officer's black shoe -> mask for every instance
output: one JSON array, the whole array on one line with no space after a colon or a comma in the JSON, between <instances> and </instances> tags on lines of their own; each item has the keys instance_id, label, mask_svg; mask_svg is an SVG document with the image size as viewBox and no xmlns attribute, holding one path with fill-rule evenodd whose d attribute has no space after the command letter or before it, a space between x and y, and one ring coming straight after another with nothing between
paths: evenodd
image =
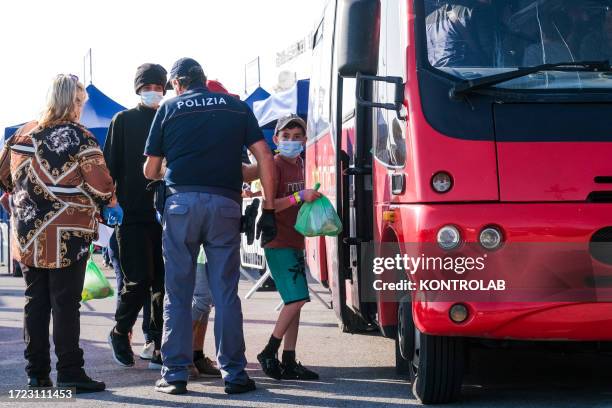
<instances>
[{"instance_id":1,"label":"officer's black shoe","mask_svg":"<svg viewBox=\"0 0 612 408\"><path fill-rule=\"evenodd\" d=\"M57 388L75 388L77 394L97 392L105 391L105 383L103 382L94 380L87 376L84 371L76 375L72 376L64 375L58 373Z\"/></svg>"},{"instance_id":2,"label":"officer's black shoe","mask_svg":"<svg viewBox=\"0 0 612 408\"><path fill-rule=\"evenodd\" d=\"M301 365L301 363L293 361L293 362L287 364L283 363L281 368L282 370L282 379L299 380L319 380L319 375L311 370Z\"/></svg>"},{"instance_id":3,"label":"officer's black shoe","mask_svg":"<svg viewBox=\"0 0 612 408\"><path fill-rule=\"evenodd\" d=\"M130 367L134 366L134 357L132 349L130 343L128 335L124 335L118 334L112 329L109 335L108 340L109 344L111 347L113 358L118 364L124 367Z\"/></svg>"},{"instance_id":4,"label":"officer's black shoe","mask_svg":"<svg viewBox=\"0 0 612 408\"><path fill-rule=\"evenodd\" d=\"M47 377L28 377L28 382L27 384L28 388L49 388L53 387L53 383L49 376L45 376Z\"/></svg>"},{"instance_id":5,"label":"officer's black shoe","mask_svg":"<svg viewBox=\"0 0 612 408\"><path fill-rule=\"evenodd\" d=\"M269 354L264 351L257 355L258 360L264 373L268 376L272 378L277 380L281 380L282 378L281 364L276 355Z\"/></svg>"},{"instance_id":6,"label":"officer's black shoe","mask_svg":"<svg viewBox=\"0 0 612 408\"><path fill-rule=\"evenodd\" d=\"M254 381L249 378L245 384L241 384L235 383L225 382L225 393L230 394L240 394L256 390L256 386Z\"/></svg>"},{"instance_id":7,"label":"officer's black shoe","mask_svg":"<svg viewBox=\"0 0 612 408\"><path fill-rule=\"evenodd\" d=\"M183 394L187 394L187 381L174 381L168 382L162 378L156 382L155 387L155 391L174 395Z\"/></svg>"}]
</instances>

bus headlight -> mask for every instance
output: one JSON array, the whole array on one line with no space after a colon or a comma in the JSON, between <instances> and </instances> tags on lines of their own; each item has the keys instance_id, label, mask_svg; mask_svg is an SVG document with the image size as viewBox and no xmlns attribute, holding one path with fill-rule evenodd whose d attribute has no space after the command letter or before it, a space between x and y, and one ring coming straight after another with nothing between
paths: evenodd
<instances>
[{"instance_id":1,"label":"bus headlight","mask_svg":"<svg viewBox=\"0 0 612 408\"><path fill-rule=\"evenodd\" d=\"M445 172L438 172L432 177L431 182L432 187L436 192L441 194L446 193L451 190L453 185L453 181L452 177L449 173Z\"/></svg>"},{"instance_id":2,"label":"bus headlight","mask_svg":"<svg viewBox=\"0 0 612 408\"><path fill-rule=\"evenodd\" d=\"M461 242L461 237L458 229L451 225L447 225L440 229L437 235L437 240L438 244L442 249L447 250L451 250L457 248Z\"/></svg>"},{"instance_id":3,"label":"bus headlight","mask_svg":"<svg viewBox=\"0 0 612 408\"><path fill-rule=\"evenodd\" d=\"M501 245L503 241L503 236L499 229L495 227L487 227L480 232L479 239L480 243L485 249L489 250L493 250L498 249Z\"/></svg>"}]
</instances>

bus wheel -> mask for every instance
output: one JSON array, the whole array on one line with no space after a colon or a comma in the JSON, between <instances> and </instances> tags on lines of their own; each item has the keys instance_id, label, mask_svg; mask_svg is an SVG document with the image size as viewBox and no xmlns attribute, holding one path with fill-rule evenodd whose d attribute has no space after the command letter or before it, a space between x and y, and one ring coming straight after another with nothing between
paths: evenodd
<instances>
[{"instance_id":1,"label":"bus wheel","mask_svg":"<svg viewBox=\"0 0 612 408\"><path fill-rule=\"evenodd\" d=\"M465 348L463 339L454 337L433 336L420 333L415 327L414 348L410 373L412 385L412 390L415 397L424 404L436 404L452 402L459 398L462 384L465 361Z\"/></svg>"},{"instance_id":2,"label":"bus wheel","mask_svg":"<svg viewBox=\"0 0 612 408\"><path fill-rule=\"evenodd\" d=\"M400 300L398 307L398 312L397 331L395 341L396 372L401 375L410 374L412 365L411 358L413 354L414 346L414 325L412 317L412 312L410 298L407 296Z\"/></svg>"}]
</instances>

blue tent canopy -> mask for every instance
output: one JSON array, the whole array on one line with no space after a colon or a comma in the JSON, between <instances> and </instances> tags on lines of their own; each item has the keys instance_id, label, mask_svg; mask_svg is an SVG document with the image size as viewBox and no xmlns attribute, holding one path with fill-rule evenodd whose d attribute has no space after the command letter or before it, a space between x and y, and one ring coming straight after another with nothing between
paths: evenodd
<instances>
[{"instance_id":1,"label":"blue tent canopy","mask_svg":"<svg viewBox=\"0 0 612 408\"><path fill-rule=\"evenodd\" d=\"M309 80L306 79L297 81L296 85L288 90L276 93L264 100L256 101L253 104L253 110L261 128L274 128L278 119L288 114L296 114L306 119L308 111L309 89Z\"/></svg>"},{"instance_id":2,"label":"blue tent canopy","mask_svg":"<svg viewBox=\"0 0 612 408\"><path fill-rule=\"evenodd\" d=\"M271 95L259 88L247 98L246 102L250 105L257 119L267 141L271 148L275 149L276 147L272 139L277 120L282 117L288 114L296 114L306 120L308 112L309 88L309 80L306 79L297 81L296 85L288 90ZM268 96L264 97L266 93Z\"/></svg>"},{"instance_id":3,"label":"blue tent canopy","mask_svg":"<svg viewBox=\"0 0 612 408\"><path fill-rule=\"evenodd\" d=\"M253 103L257 101L264 100L271 96L271 94L259 86L258 88L253 91L245 100L245 101L249 106L252 110L253 108Z\"/></svg>"},{"instance_id":4,"label":"blue tent canopy","mask_svg":"<svg viewBox=\"0 0 612 408\"><path fill-rule=\"evenodd\" d=\"M83 108L80 122L90 130L96 137L102 147L105 141L107 131L113 116L118 112L127 109L113 100L103 93L91 83L86 89L89 98ZM22 124L5 128L4 137L3 142L15 133Z\"/></svg>"},{"instance_id":5,"label":"blue tent canopy","mask_svg":"<svg viewBox=\"0 0 612 408\"><path fill-rule=\"evenodd\" d=\"M103 93L93 85L91 84L86 88L89 98L83 109L81 117L81 123L89 129L96 137L101 146L103 146L106 138L106 134L111 121L115 114L126 109L126 108L119 104Z\"/></svg>"},{"instance_id":6,"label":"blue tent canopy","mask_svg":"<svg viewBox=\"0 0 612 408\"><path fill-rule=\"evenodd\" d=\"M3 145L4 141L11 137L23 124L19 124L21 125L17 125L5 128L4 138L0 143L0 145Z\"/></svg>"},{"instance_id":7,"label":"blue tent canopy","mask_svg":"<svg viewBox=\"0 0 612 408\"><path fill-rule=\"evenodd\" d=\"M268 99L272 95L261 87L258 87L244 100L249 106L253 111L253 106L255 102L257 102ZM262 128L262 131L267 142L271 149L275 149L275 146L272 140L273 134L273 129ZM246 147L245 150L246 153Z\"/></svg>"},{"instance_id":8,"label":"blue tent canopy","mask_svg":"<svg viewBox=\"0 0 612 408\"><path fill-rule=\"evenodd\" d=\"M310 82L308 78L297 82L297 86L298 90L297 93L298 95L297 114L303 118L306 119L308 115L309 95Z\"/></svg>"}]
</instances>

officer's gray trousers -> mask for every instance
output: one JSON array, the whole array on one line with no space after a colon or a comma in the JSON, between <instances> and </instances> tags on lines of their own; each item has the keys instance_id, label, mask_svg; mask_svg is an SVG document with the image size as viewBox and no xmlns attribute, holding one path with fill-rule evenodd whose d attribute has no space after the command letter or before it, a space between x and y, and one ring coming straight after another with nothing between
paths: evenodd
<instances>
[{"instance_id":1,"label":"officer's gray trousers","mask_svg":"<svg viewBox=\"0 0 612 408\"><path fill-rule=\"evenodd\" d=\"M239 278L240 257L239 253L241 208L237 202L219 195L192 192L175 194L167 198L164 214L163 249L166 271L166 294L164 302L164 322L161 351L163 363L162 376L167 381L188 381L188 367L192 362L192 322L191 317L196 265L199 247L203 244L207 259L208 279L215 306L214 331L218 362L225 382L244 384L247 380L243 320L240 300L237 294Z\"/></svg>"}]
</instances>

